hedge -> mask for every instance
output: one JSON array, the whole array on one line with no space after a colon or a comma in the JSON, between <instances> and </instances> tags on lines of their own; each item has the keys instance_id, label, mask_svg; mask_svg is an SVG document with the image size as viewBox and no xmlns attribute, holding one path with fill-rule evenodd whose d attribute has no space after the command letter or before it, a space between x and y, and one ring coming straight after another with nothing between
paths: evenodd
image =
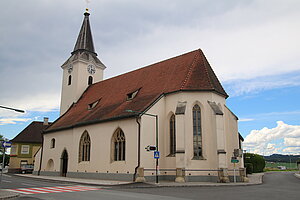
<instances>
[{"instance_id":1,"label":"hedge","mask_svg":"<svg viewBox=\"0 0 300 200\"><path fill-rule=\"evenodd\" d=\"M247 153L245 153L244 156L244 163L251 163L253 168L253 173L256 173L263 172L265 165L265 159L261 156L257 154Z\"/></svg>"}]
</instances>

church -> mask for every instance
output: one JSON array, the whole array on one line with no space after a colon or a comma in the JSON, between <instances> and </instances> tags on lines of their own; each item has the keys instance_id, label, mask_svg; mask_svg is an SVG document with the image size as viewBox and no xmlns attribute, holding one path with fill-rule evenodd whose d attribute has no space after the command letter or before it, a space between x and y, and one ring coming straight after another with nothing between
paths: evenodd
<instances>
[{"instance_id":1,"label":"church","mask_svg":"<svg viewBox=\"0 0 300 200\"><path fill-rule=\"evenodd\" d=\"M218 79L201 49L199 49L111 78L103 80L103 73L106 67L99 59L94 47L89 18L88 10L84 15L84 19L73 51L65 63L61 66L63 73L60 112L60 117L49 126L43 133L43 145L36 155L34 174L43 175L143 182L163 180L182 182L194 181L201 182L228 182L232 180L235 173L238 181L244 181L245 171L242 157L241 144L243 140L238 131L238 118L226 105L227 94Z\"/></svg>"}]
</instances>

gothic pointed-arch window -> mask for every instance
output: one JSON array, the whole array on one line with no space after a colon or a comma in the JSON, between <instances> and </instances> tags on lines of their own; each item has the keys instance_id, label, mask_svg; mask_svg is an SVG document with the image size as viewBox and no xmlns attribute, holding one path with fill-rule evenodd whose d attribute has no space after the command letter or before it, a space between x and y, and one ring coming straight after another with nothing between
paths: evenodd
<instances>
[{"instance_id":1,"label":"gothic pointed-arch window","mask_svg":"<svg viewBox=\"0 0 300 200\"><path fill-rule=\"evenodd\" d=\"M88 85L94 84L93 83L93 78L94 77L90 76L88 78Z\"/></svg>"},{"instance_id":2,"label":"gothic pointed-arch window","mask_svg":"<svg viewBox=\"0 0 300 200\"><path fill-rule=\"evenodd\" d=\"M169 124L170 140L170 155L175 155L176 149L176 136L175 121L175 115L173 114L170 118Z\"/></svg>"},{"instance_id":3,"label":"gothic pointed-arch window","mask_svg":"<svg viewBox=\"0 0 300 200\"><path fill-rule=\"evenodd\" d=\"M118 129L113 135L112 140L113 152L112 150L113 156L113 160L116 161L124 161L125 159L125 136L122 130L120 129Z\"/></svg>"},{"instance_id":4,"label":"gothic pointed-arch window","mask_svg":"<svg viewBox=\"0 0 300 200\"><path fill-rule=\"evenodd\" d=\"M90 137L87 131L85 131L82 135L80 139L79 146L79 162L86 161L90 161L90 157L91 143Z\"/></svg>"},{"instance_id":5,"label":"gothic pointed-arch window","mask_svg":"<svg viewBox=\"0 0 300 200\"><path fill-rule=\"evenodd\" d=\"M72 77L73 76L69 75L68 80L68 85L71 85Z\"/></svg>"},{"instance_id":6,"label":"gothic pointed-arch window","mask_svg":"<svg viewBox=\"0 0 300 200\"><path fill-rule=\"evenodd\" d=\"M193 108L193 145L194 159L201 159L203 155L202 140L202 136L201 119L201 111L200 106L196 104Z\"/></svg>"}]
</instances>

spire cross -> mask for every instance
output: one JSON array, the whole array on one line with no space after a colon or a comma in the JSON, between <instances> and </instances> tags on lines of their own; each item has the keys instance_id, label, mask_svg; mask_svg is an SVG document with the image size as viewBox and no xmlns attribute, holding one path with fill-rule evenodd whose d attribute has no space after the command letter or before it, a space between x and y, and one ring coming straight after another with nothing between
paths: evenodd
<instances>
[{"instance_id":1,"label":"spire cross","mask_svg":"<svg viewBox=\"0 0 300 200\"><path fill-rule=\"evenodd\" d=\"M88 14L88 10L90 9L88 9L90 1L91 0L85 0L86 2L86 11Z\"/></svg>"}]
</instances>

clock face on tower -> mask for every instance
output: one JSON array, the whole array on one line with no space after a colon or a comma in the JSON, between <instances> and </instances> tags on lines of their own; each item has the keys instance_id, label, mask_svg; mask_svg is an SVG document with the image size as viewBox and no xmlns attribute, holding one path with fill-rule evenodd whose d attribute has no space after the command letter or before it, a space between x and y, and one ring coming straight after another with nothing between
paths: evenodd
<instances>
[{"instance_id":1,"label":"clock face on tower","mask_svg":"<svg viewBox=\"0 0 300 200\"><path fill-rule=\"evenodd\" d=\"M96 69L94 65L90 64L89 66L88 64L87 70L90 74L94 74L96 71Z\"/></svg>"},{"instance_id":2,"label":"clock face on tower","mask_svg":"<svg viewBox=\"0 0 300 200\"><path fill-rule=\"evenodd\" d=\"M69 74L70 73L73 71L73 66L74 65L70 64L67 69Z\"/></svg>"}]
</instances>

